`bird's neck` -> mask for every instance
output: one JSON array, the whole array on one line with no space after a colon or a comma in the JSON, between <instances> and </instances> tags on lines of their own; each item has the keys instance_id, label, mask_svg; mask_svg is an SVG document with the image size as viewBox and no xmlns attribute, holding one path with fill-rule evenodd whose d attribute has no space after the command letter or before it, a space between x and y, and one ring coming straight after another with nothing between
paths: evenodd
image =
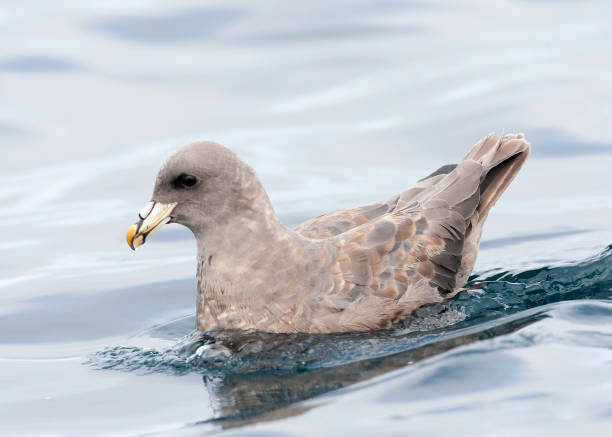
<instances>
[{"instance_id":1,"label":"bird's neck","mask_svg":"<svg viewBox=\"0 0 612 437\"><path fill-rule=\"evenodd\" d=\"M236 217L214 232L210 232L198 239L198 283L197 328L203 331L214 329L252 329L276 332L295 332L301 319L297 315L305 300L320 294L328 277L326 270L330 264L328 249L322 242L304 238L280 223L274 213L264 209L261 213Z\"/></svg>"}]
</instances>

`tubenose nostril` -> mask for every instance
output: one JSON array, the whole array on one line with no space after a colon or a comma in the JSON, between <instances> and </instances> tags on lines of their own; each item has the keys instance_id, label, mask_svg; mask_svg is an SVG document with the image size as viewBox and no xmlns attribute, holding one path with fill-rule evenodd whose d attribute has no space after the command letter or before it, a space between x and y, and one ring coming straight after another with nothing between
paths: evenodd
<instances>
[{"instance_id":1,"label":"tubenose nostril","mask_svg":"<svg viewBox=\"0 0 612 437\"><path fill-rule=\"evenodd\" d=\"M139 213L139 218L142 220L146 219L147 217L150 213L155 205L155 203L154 201L150 201Z\"/></svg>"}]
</instances>

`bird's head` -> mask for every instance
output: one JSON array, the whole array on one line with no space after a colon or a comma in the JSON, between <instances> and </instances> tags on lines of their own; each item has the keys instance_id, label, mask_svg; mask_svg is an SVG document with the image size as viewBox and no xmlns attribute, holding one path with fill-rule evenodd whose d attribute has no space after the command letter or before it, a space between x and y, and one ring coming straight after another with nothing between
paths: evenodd
<instances>
[{"instance_id":1,"label":"bird's head","mask_svg":"<svg viewBox=\"0 0 612 437\"><path fill-rule=\"evenodd\" d=\"M201 141L189 144L183 147L170 156L162 165L156 179L152 199L139 213L139 221L129 228L126 239L129 246L133 249L143 244L148 237L167 223L179 223L189 228L197 237L205 232L220 226L234 217L238 217L255 208L256 200L263 190L251 168L237 157L235 153L217 143Z\"/></svg>"}]
</instances>

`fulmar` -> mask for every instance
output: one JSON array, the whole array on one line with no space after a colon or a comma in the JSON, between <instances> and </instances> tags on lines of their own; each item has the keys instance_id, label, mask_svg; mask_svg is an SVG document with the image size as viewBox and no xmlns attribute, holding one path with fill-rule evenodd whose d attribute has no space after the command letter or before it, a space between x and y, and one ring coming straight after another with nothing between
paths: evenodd
<instances>
[{"instance_id":1,"label":"fulmar","mask_svg":"<svg viewBox=\"0 0 612 437\"><path fill-rule=\"evenodd\" d=\"M489 135L474 146L459 164L444 166L419 181L412 187L384 201L323 214L291 229L280 222L262 185L251 167L230 150L213 142L194 142L179 149L162 164L156 179L152 199L139 214L139 220L127 232L127 242L132 249L142 245L150 235L167 223L179 223L191 229L197 241L197 330L204 331L224 329L261 331L277 333L331 333L372 330L389 327L423 305L437 303L454 296L465 284L474 266L484 223L491 208L516 175L529 155L530 146L521 133L503 136Z\"/></svg>"}]
</instances>

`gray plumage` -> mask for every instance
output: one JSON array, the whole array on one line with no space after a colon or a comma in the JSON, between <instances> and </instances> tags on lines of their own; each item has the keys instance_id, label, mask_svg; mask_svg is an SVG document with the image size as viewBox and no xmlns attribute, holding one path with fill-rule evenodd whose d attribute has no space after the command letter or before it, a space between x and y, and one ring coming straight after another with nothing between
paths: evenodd
<instances>
[{"instance_id":1,"label":"gray plumage","mask_svg":"<svg viewBox=\"0 0 612 437\"><path fill-rule=\"evenodd\" d=\"M274 332L308 332L312 333L362 331L387 327L425 304L437 302L454 295L465 283L475 263L482 227L490 209L518 172L529 154L529 145L520 134L501 137L491 135L476 144L459 164L444 166L405 191L383 202L331 212L309 220L292 230L280 223L261 184L251 168L225 147L209 142L198 142L187 145L168 158L159 171L152 200L165 204L174 204L169 221L186 225L196 236L198 248L198 268L197 327L201 330L224 329L252 329ZM182 174L198 178L194 186L176 186Z\"/></svg>"}]
</instances>

